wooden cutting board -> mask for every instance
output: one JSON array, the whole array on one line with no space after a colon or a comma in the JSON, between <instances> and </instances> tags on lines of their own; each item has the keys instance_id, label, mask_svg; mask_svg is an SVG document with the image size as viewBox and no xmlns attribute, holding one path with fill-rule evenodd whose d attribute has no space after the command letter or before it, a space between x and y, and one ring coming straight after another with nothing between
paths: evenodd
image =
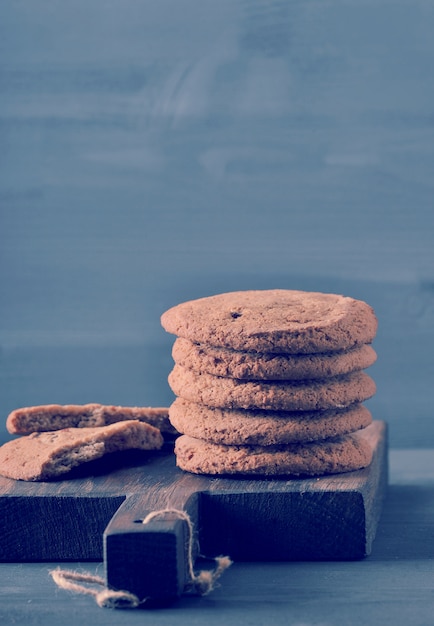
<instances>
[{"instance_id":1,"label":"wooden cutting board","mask_svg":"<svg viewBox=\"0 0 434 626\"><path fill-rule=\"evenodd\" d=\"M138 596L165 599L180 596L188 580L186 544L188 528L185 521L173 517L156 519L145 525L141 523L148 513L165 508L173 508L187 512L193 524L196 544L200 546L200 554L212 557L223 554L236 561L343 560L360 559L370 554L387 482L387 439L385 422L375 421L368 430L374 453L372 464L363 470L318 478L285 479L215 478L185 473L176 467L172 444L157 453L134 452L118 454L80 468L65 480L40 483L28 483L0 477L0 558L2 562L33 561L79 561L104 559L107 583L111 587L130 591Z\"/></svg>"}]
</instances>

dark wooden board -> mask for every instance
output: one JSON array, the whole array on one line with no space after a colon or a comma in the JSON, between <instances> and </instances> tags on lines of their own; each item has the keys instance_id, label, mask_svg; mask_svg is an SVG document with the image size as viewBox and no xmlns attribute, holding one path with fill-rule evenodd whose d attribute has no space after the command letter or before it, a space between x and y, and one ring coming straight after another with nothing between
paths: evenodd
<instances>
[{"instance_id":1,"label":"dark wooden board","mask_svg":"<svg viewBox=\"0 0 434 626\"><path fill-rule=\"evenodd\" d=\"M100 560L104 557L107 581L110 586L129 590L139 596L169 597L179 595L187 582L186 563L186 524L180 519L157 519L144 526L140 522L149 512L170 507L187 512L193 523L201 554L212 557L222 554L239 561L339 560L360 559L370 554L387 482L387 454L386 425L378 420L369 429L375 453L370 467L360 471L317 478L284 479L215 478L184 473L176 467L171 447L160 453L134 453L117 455L79 470L67 480L45 483L26 483L0 478L0 561L49 561Z\"/></svg>"}]
</instances>

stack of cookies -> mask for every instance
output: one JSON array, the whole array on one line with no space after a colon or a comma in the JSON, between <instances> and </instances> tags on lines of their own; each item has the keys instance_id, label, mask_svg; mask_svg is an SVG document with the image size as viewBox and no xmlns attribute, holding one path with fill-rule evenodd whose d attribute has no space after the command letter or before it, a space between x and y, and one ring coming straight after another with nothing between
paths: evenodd
<instances>
[{"instance_id":1,"label":"stack of cookies","mask_svg":"<svg viewBox=\"0 0 434 626\"><path fill-rule=\"evenodd\" d=\"M375 394L375 382L363 371L375 362L376 354L371 345L377 331L377 319L371 307L362 301L340 295L288 290L266 290L225 293L182 303L166 311L161 318L163 328L177 337L173 347L174 368L169 375L169 384L177 397L168 410L172 426L182 435L176 439L175 450L178 467L197 474L295 475L318 475L350 471L366 467L372 460L372 450L367 433L373 416L362 403Z\"/></svg>"}]
</instances>

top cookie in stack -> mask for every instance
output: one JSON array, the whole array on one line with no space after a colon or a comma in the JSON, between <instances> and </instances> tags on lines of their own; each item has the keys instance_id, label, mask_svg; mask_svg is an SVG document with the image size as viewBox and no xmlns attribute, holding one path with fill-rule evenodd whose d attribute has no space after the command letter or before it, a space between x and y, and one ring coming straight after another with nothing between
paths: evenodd
<instances>
[{"instance_id":1,"label":"top cookie in stack","mask_svg":"<svg viewBox=\"0 0 434 626\"><path fill-rule=\"evenodd\" d=\"M178 397L170 408L169 415L173 426L183 434L176 442L177 463L183 469L197 473L223 474L232 473L259 474L317 474L354 470L369 464L373 452L362 433L372 420L371 413L361 404L375 393L375 382L363 371L376 361L376 353L370 345L377 331L377 320L372 308L364 302L340 295L288 290L267 290L225 293L180 304L163 313L161 321L165 330L177 336L173 348L174 368L169 376L169 384Z\"/></svg>"}]
</instances>

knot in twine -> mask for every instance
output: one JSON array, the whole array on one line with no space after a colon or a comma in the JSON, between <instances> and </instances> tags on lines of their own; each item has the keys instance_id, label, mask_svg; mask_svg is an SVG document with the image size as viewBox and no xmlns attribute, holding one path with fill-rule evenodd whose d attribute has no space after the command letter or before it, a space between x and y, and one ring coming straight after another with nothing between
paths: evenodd
<instances>
[{"instance_id":1,"label":"knot in twine","mask_svg":"<svg viewBox=\"0 0 434 626\"><path fill-rule=\"evenodd\" d=\"M134 594L124 590L114 590L106 588L104 579L98 576L86 573L80 573L68 570L55 569L49 572L53 579L60 588L74 592L93 596L97 604L102 608L125 609L136 608L146 602L147 598L141 600ZM187 557L188 574L190 579L186 589L190 592L202 596L207 595L215 588L217 580L232 563L229 557L225 556L215 557L216 567L211 570L201 570L197 574L194 570L193 555L193 539L194 529L190 518L186 512L176 509L167 508L161 510L150 512L141 523L146 524L158 517L163 517L168 514L172 514L186 522L188 528Z\"/></svg>"}]
</instances>

